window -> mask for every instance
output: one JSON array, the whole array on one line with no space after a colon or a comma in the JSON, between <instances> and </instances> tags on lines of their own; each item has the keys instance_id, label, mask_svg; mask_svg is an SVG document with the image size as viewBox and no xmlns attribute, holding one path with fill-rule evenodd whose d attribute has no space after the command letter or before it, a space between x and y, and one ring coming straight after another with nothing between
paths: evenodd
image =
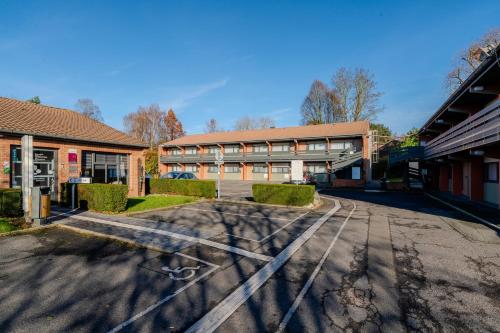
<instances>
[{"instance_id":1,"label":"window","mask_svg":"<svg viewBox=\"0 0 500 333\"><path fill-rule=\"evenodd\" d=\"M181 153L180 149L172 149L170 150L171 154L172 155L180 155Z\"/></svg>"},{"instance_id":2,"label":"window","mask_svg":"<svg viewBox=\"0 0 500 333\"><path fill-rule=\"evenodd\" d=\"M185 155L196 155L197 153L197 148L195 147L190 147L185 149Z\"/></svg>"},{"instance_id":3,"label":"window","mask_svg":"<svg viewBox=\"0 0 500 333\"><path fill-rule=\"evenodd\" d=\"M312 151L325 151L326 149L326 144L323 142L317 142L315 143L308 143L307 146L307 150Z\"/></svg>"},{"instance_id":4,"label":"window","mask_svg":"<svg viewBox=\"0 0 500 333\"><path fill-rule=\"evenodd\" d=\"M253 152L258 153L267 153L268 151L268 145L253 145Z\"/></svg>"},{"instance_id":5,"label":"window","mask_svg":"<svg viewBox=\"0 0 500 333\"><path fill-rule=\"evenodd\" d=\"M336 141L338 142L331 142L330 144L330 148L333 150L342 150L351 149L352 147L352 142L346 141L348 142L340 142Z\"/></svg>"},{"instance_id":6,"label":"window","mask_svg":"<svg viewBox=\"0 0 500 333\"><path fill-rule=\"evenodd\" d=\"M324 164L306 164L305 169L307 172L316 173L323 173L327 172L326 165Z\"/></svg>"},{"instance_id":7,"label":"window","mask_svg":"<svg viewBox=\"0 0 500 333\"><path fill-rule=\"evenodd\" d=\"M226 145L224 148L224 152L228 154L236 154L240 153L240 146L238 145Z\"/></svg>"},{"instance_id":8,"label":"window","mask_svg":"<svg viewBox=\"0 0 500 333\"><path fill-rule=\"evenodd\" d=\"M290 150L290 146L287 144L273 144L272 147L272 151L275 152L288 152Z\"/></svg>"},{"instance_id":9,"label":"window","mask_svg":"<svg viewBox=\"0 0 500 333\"><path fill-rule=\"evenodd\" d=\"M216 146L213 146L209 147L209 154L216 154L217 151L220 151L220 147Z\"/></svg>"},{"instance_id":10,"label":"window","mask_svg":"<svg viewBox=\"0 0 500 333\"><path fill-rule=\"evenodd\" d=\"M273 163L272 166L272 173L281 174L288 174L289 172L289 165L287 164L281 164Z\"/></svg>"},{"instance_id":11,"label":"window","mask_svg":"<svg viewBox=\"0 0 500 333\"><path fill-rule=\"evenodd\" d=\"M499 179L498 177L499 175L499 167L498 162L495 162L491 163L485 163L484 166L484 182L498 183Z\"/></svg>"},{"instance_id":12,"label":"window","mask_svg":"<svg viewBox=\"0 0 500 333\"><path fill-rule=\"evenodd\" d=\"M224 172L227 173L240 173L240 168L239 164L226 164L224 167Z\"/></svg>"},{"instance_id":13,"label":"window","mask_svg":"<svg viewBox=\"0 0 500 333\"><path fill-rule=\"evenodd\" d=\"M93 183L122 184L127 184L129 171L128 166L128 156L124 154L98 153L94 152L84 151L82 154L82 177L91 177Z\"/></svg>"},{"instance_id":14,"label":"window","mask_svg":"<svg viewBox=\"0 0 500 333\"><path fill-rule=\"evenodd\" d=\"M197 172L197 165L186 165L185 167L185 171L188 172Z\"/></svg>"},{"instance_id":15,"label":"window","mask_svg":"<svg viewBox=\"0 0 500 333\"><path fill-rule=\"evenodd\" d=\"M181 169L182 169L180 165L171 165L171 171L181 171Z\"/></svg>"},{"instance_id":16,"label":"window","mask_svg":"<svg viewBox=\"0 0 500 333\"><path fill-rule=\"evenodd\" d=\"M253 173L262 173L267 174L268 170L268 168L266 164L255 164L253 167Z\"/></svg>"},{"instance_id":17,"label":"window","mask_svg":"<svg viewBox=\"0 0 500 333\"><path fill-rule=\"evenodd\" d=\"M208 173L218 173L218 167L215 165L210 165L208 168Z\"/></svg>"}]
</instances>

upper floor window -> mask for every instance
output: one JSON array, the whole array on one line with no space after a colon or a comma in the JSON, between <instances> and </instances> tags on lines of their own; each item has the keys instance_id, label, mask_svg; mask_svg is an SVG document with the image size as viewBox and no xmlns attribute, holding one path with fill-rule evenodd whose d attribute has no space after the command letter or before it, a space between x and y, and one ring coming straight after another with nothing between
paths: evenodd
<instances>
[{"instance_id":1,"label":"upper floor window","mask_svg":"<svg viewBox=\"0 0 500 333\"><path fill-rule=\"evenodd\" d=\"M224 148L224 152L229 154L233 153L239 153L240 151L240 146L238 145L226 145Z\"/></svg>"},{"instance_id":2,"label":"upper floor window","mask_svg":"<svg viewBox=\"0 0 500 333\"><path fill-rule=\"evenodd\" d=\"M197 153L197 148L195 147L189 147L185 149L185 154L188 155L196 155Z\"/></svg>"},{"instance_id":3,"label":"upper floor window","mask_svg":"<svg viewBox=\"0 0 500 333\"><path fill-rule=\"evenodd\" d=\"M324 151L326 150L326 146L325 142L313 142L307 144L307 150L314 151Z\"/></svg>"},{"instance_id":4,"label":"upper floor window","mask_svg":"<svg viewBox=\"0 0 500 333\"><path fill-rule=\"evenodd\" d=\"M348 141L339 141L335 142L331 142L330 144L330 148L333 150L342 150L351 149L352 147L352 142Z\"/></svg>"},{"instance_id":5,"label":"upper floor window","mask_svg":"<svg viewBox=\"0 0 500 333\"><path fill-rule=\"evenodd\" d=\"M180 149L171 149L170 151L171 155L180 155L181 153Z\"/></svg>"},{"instance_id":6,"label":"upper floor window","mask_svg":"<svg viewBox=\"0 0 500 333\"><path fill-rule=\"evenodd\" d=\"M272 151L275 152L288 152L290 149L290 145L288 144L273 144L272 147Z\"/></svg>"},{"instance_id":7,"label":"upper floor window","mask_svg":"<svg viewBox=\"0 0 500 333\"><path fill-rule=\"evenodd\" d=\"M220 151L220 147L216 146L213 146L209 147L209 154L216 154L217 151Z\"/></svg>"},{"instance_id":8,"label":"upper floor window","mask_svg":"<svg viewBox=\"0 0 500 333\"><path fill-rule=\"evenodd\" d=\"M262 144L258 145L253 145L253 152L263 153L267 153L268 151L268 145L265 145Z\"/></svg>"}]
</instances>

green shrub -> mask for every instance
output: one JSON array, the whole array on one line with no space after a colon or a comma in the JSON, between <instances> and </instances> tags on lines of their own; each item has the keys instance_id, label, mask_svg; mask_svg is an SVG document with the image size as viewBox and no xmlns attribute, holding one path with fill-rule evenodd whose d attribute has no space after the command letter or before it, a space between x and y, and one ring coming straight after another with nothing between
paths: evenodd
<instances>
[{"instance_id":1,"label":"green shrub","mask_svg":"<svg viewBox=\"0 0 500 333\"><path fill-rule=\"evenodd\" d=\"M209 198L214 198L216 193L216 185L215 181L211 180L192 180L170 179L150 179L150 190L152 194L176 194Z\"/></svg>"},{"instance_id":2,"label":"green shrub","mask_svg":"<svg viewBox=\"0 0 500 333\"><path fill-rule=\"evenodd\" d=\"M20 189L0 189L0 216L18 216L22 214L22 193Z\"/></svg>"},{"instance_id":3,"label":"green shrub","mask_svg":"<svg viewBox=\"0 0 500 333\"><path fill-rule=\"evenodd\" d=\"M77 207L83 209L88 209L100 212L111 212L116 213L124 211L126 209L128 197L128 185L108 184L76 184L77 188ZM62 184L61 193L62 201L67 205L71 205L71 188L72 184L64 183L66 184Z\"/></svg>"},{"instance_id":4,"label":"green shrub","mask_svg":"<svg viewBox=\"0 0 500 333\"><path fill-rule=\"evenodd\" d=\"M304 185L282 184L253 184L252 189L254 201L262 203L297 206L304 206L312 203L314 199L315 189L314 185Z\"/></svg>"}]
</instances>

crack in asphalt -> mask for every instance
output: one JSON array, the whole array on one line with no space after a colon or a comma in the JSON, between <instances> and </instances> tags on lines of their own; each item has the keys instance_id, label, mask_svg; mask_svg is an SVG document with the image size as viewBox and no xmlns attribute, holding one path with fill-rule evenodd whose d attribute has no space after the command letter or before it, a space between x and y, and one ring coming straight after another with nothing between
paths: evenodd
<instances>
[{"instance_id":1,"label":"crack in asphalt","mask_svg":"<svg viewBox=\"0 0 500 333\"><path fill-rule=\"evenodd\" d=\"M479 286L483 289L484 293L490 300L495 307L500 307L500 298L498 297L500 294L500 284L496 280L500 271L500 266L490 261L486 261L486 259L494 258L498 258L498 256L494 257L488 257L480 256L476 259L466 255L466 262L477 270L480 276Z\"/></svg>"},{"instance_id":2,"label":"crack in asphalt","mask_svg":"<svg viewBox=\"0 0 500 333\"><path fill-rule=\"evenodd\" d=\"M369 281L367 273L368 261L367 243L362 247L354 246L354 258L352 262L351 260L349 273L343 275L340 288L327 290L321 295L321 304L324 315L329 319L331 328L348 331L357 332L365 330L372 331L381 331L383 323L379 312L373 301L375 294ZM337 307L341 304L341 308Z\"/></svg>"}]
</instances>

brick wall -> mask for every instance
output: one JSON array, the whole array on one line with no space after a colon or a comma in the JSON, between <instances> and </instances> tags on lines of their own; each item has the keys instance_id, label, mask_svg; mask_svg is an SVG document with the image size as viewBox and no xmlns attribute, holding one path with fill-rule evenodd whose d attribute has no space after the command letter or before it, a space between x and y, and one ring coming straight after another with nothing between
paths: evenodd
<instances>
[{"instance_id":1,"label":"brick wall","mask_svg":"<svg viewBox=\"0 0 500 333\"><path fill-rule=\"evenodd\" d=\"M60 143L48 140L34 140L33 144L35 148L42 148L55 149L57 152L57 171L58 183L67 182L68 178L79 177L81 172L82 151L89 151L125 154L129 155L129 196L135 196L144 195L145 192L144 185L140 189L139 178L139 164L144 168L144 154L145 150L141 148L120 148L97 144L88 145L84 144L68 143L64 142ZM10 166L10 147L13 145L21 145L21 138L0 137L0 161L2 165L0 172L0 188L8 188L10 184L10 174L4 174L3 169L3 162L8 161ZM68 160L68 154L69 150L76 150L78 157L78 162L75 164L76 168L75 172L70 172Z\"/></svg>"}]
</instances>

